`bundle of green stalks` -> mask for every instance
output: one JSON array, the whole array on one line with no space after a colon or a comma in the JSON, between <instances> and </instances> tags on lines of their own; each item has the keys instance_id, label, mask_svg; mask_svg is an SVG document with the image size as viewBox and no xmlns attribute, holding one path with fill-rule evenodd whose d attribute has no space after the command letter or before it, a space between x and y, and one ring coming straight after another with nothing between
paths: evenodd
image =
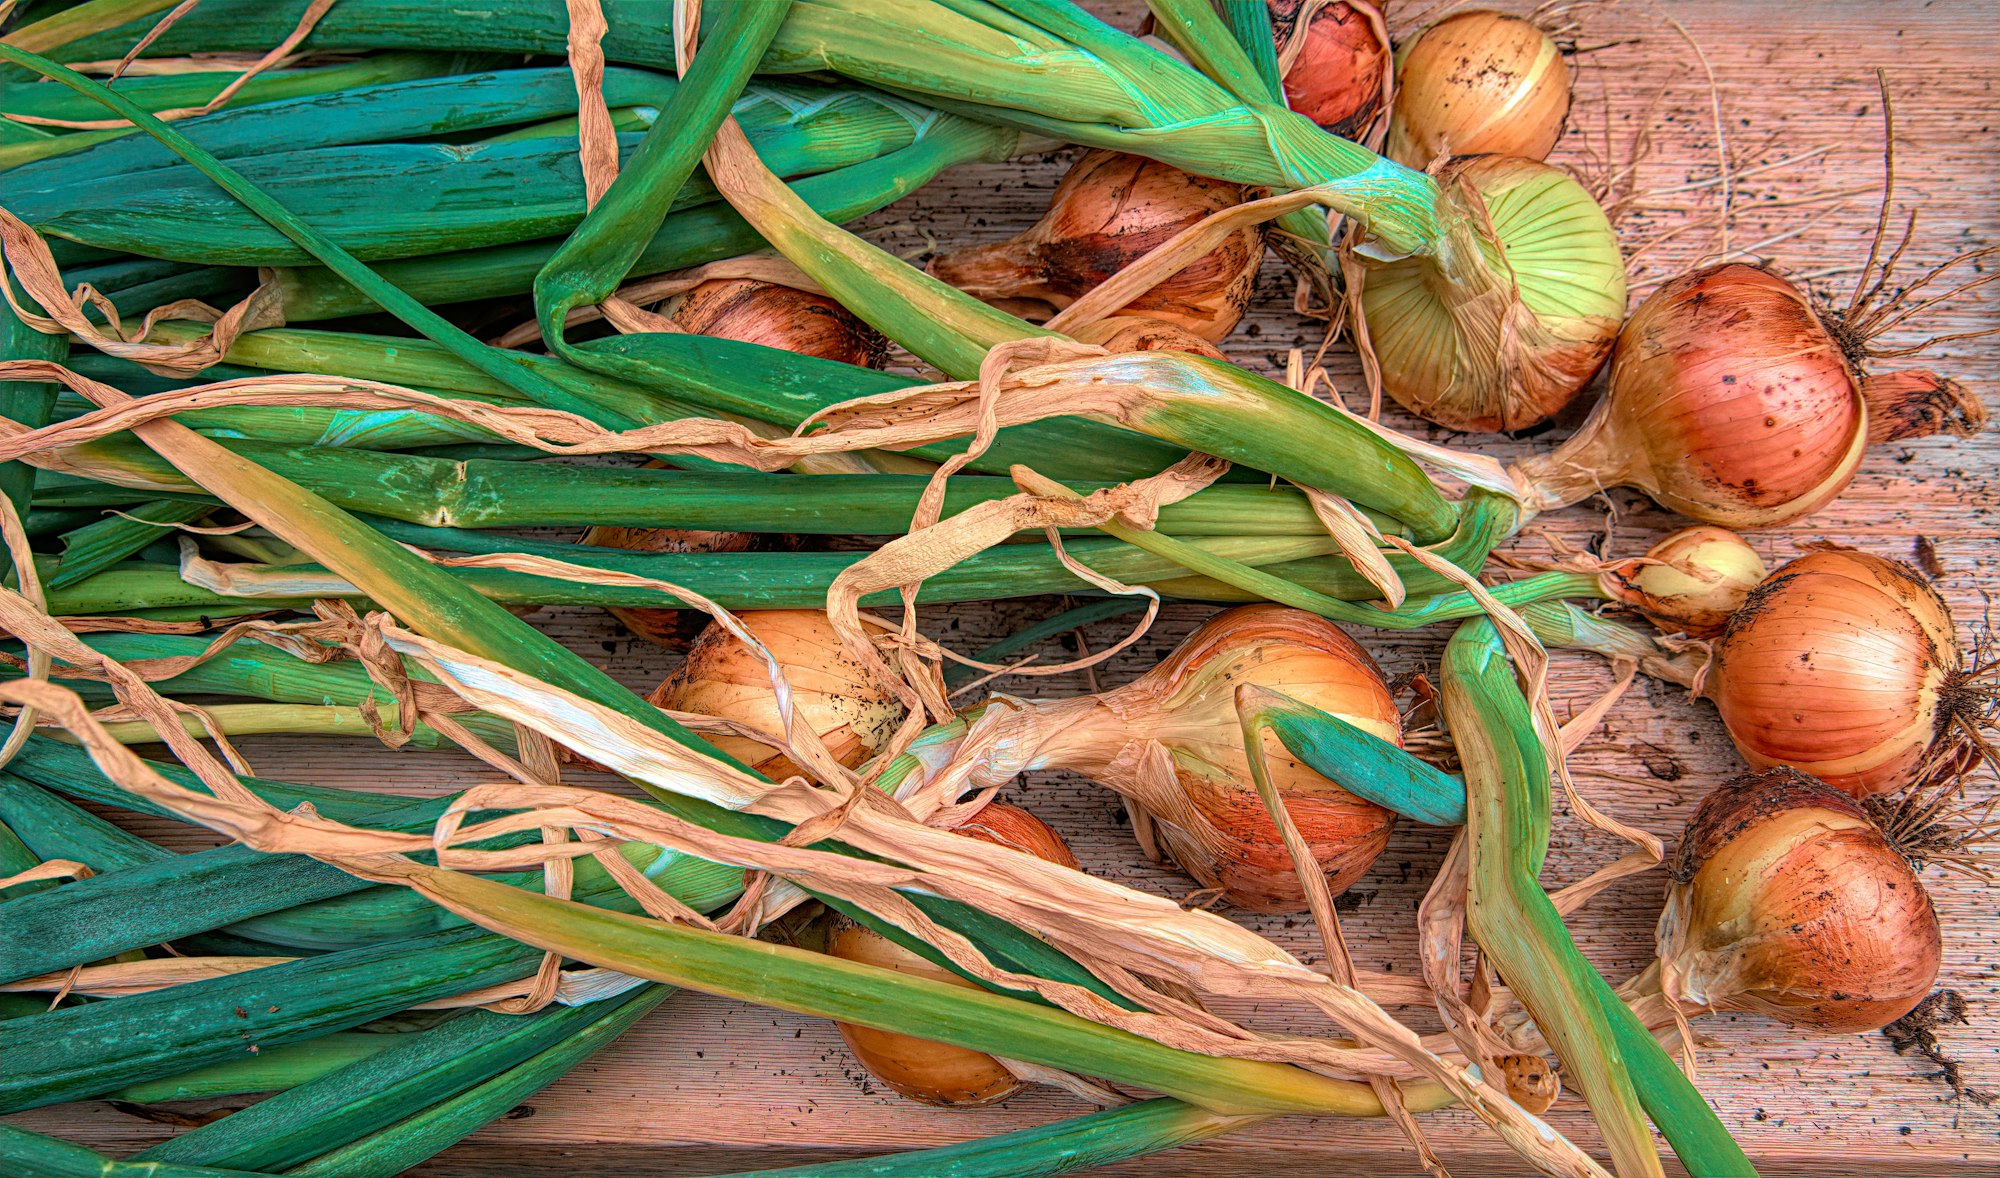
<instances>
[{"instance_id":1,"label":"bundle of green stalks","mask_svg":"<svg viewBox=\"0 0 2000 1178\"><path fill-rule=\"evenodd\" d=\"M121 58L164 14L155 0L93 0L35 16L0 52L10 79L0 112L128 127L13 132L0 143L14 314L4 320L9 369L0 488L14 512L0 698L45 730L10 741L0 771L1 987L62 1000L47 1010L0 1004L0 1113L78 1100L277 1094L125 1160L10 1128L0 1131L0 1171L59 1174L395 1174L434 1155L570 1069L684 988L933 1040L1157 1094L1157 1098L998 1139L869 1162L854 1174L1036 1174L1120 1161L1296 1113L1395 1118L1460 1102L1546 1173L1604 1172L1459 1051L1418 1039L1362 994L1225 920L938 830L937 767L987 733L985 712L954 713L917 659L857 640L914 709L894 752L858 775L831 764L815 733L783 733L814 786L770 782L525 619L527 607L847 610L1061 594L1276 601L1351 624L1401 629L1466 618L1444 668L1444 703L1465 771L1455 779L1357 740L1336 718L1302 706L1263 717L1315 769L1419 821L1467 824L1473 929L1580 1085L1620 1175L1660 1173L1648 1120L1696 1173L1751 1172L1714 1114L1577 951L1541 891L1551 751L1487 612L1549 644L1635 658L1651 644L1570 605L1607 596L1592 575L1554 572L1486 590L1470 584L1523 514L1502 489L1447 490L1399 441L1294 389L1219 361L1174 353L1099 356L943 287L839 227L916 189L949 166L1071 143L1118 149L1328 206L1451 283L1490 279L1473 222L1433 180L1324 133L1280 105L1266 40L1248 54L1204 1L1158 3L1192 67L1057 1L709 0L693 62L679 61L660 4L604 0L601 76L559 0L501 0L467 21L413 0L341 0L315 15L302 66L260 75L223 110L166 123L150 113L217 94L208 74L163 74L104 87L55 62ZM634 279L767 249L955 384L678 332L572 326ZM242 776L201 738L326 735L473 752L522 783L427 799ZM140 59L266 51L300 26L304 1L203 0L138 50ZM324 331L283 325L216 337L184 313L137 341L110 338L102 305L63 308L49 266L108 295L127 319L173 299L271 298L261 323L364 319ZM836 959L751 933L800 903L858 922L970 986ZM595 526L800 536L782 551L632 552L515 533ZM1219 993L1315 1005L1340 1031L1270 1038L1200 1008ZM174 854L74 804L191 821L231 835L225 847ZM629 778L644 798L562 786L557 749ZM178 409L78 440L121 395ZM1199 468L1203 485L1145 511L1134 482ZM532 317L547 355L475 339ZM211 650L218 623L254 614L263 633ZM181 763L142 761L127 746L161 742ZM993 517L979 541L937 538Z\"/></svg>"}]
</instances>

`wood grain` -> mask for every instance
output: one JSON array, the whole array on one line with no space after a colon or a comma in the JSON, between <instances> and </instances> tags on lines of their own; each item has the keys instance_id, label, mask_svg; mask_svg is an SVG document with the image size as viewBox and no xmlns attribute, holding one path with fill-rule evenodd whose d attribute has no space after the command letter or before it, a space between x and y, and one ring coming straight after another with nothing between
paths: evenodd
<instances>
[{"instance_id":1,"label":"wood grain","mask_svg":"<svg viewBox=\"0 0 2000 1178\"><path fill-rule=\"evenodd\" d=\"M1587 14L1580 64L1577 113L1556 159L1596 173L1627 162L1635 133L1651 133L1636 187L1657 193L1622 223L1640 282L1674 273L1717 247L1717 134L1702 69L1690 45L1661 16L1680 20L1713 67L1733 171L1822 149L1801 162L1737 179L1728 238L1844 297L1869 246L1882 131L1873 69L1886 67L1899 116L1901 205L1920 210L1913 269L2000 239L2000 40L1991 1L1907 3L1680 0L1670 6L1625 5ZM915 1107L869 1082L827 1024L693 994L678 996L615 1046L416 1174L695 1174L927 1146L1016 1129L1085 1110L1069 1096L1034 1091L995 1109L956 1113ZM1765 1173L1967 1174L2000 1168L2000 1113L1950 1093L1926 1061L1897 1056L1880 1035L1803 1040L1760 1018L1726 1015L1701 1019L1700 1084ZM1909 560L1920 536L1933 542L1965 643L1991 642L2000 568L2000 437L1991 431L1967 442L1923 441L1871 454L1850 492L1806 522L1751 537L1773 564L1822 538ZM1671 838L1697 798L1741 768L1709 706L1652 683L1623 698L1575 765L1601 807ZM1382 1124L1293 1118L1106 1174L1381 1174L1418 1170L1395 1131ZM871 237L901 251L922 247L927 234L952 247L1011 235L1036 218L1068 160L962 167L869 221ZM2000 1091L2000 933L1990 887L1933 872L1927 878L1948 935L1943 982L1967 995L1970 1023L1939 1032L1972 1087ZM1380 970L1413 971L1412 914L1445 845L1436 833L1406 828L1346 900L1345 922L1357 961ZM1175 897L1193 887L1183 876L1142 862L1111 796L1082 781L1046 774L1023 782L1016 797L1063 831L1091 871ZM275 776L423 793L454 788L477 777L463 758L298 740L244 742L258 769ZM1615 980L1647 961L1661 882L1649 874L1610 890L1574 922L1585 951ZM1225 347L1240 364L1273 372L1291 346L1317 347L1320 327L1291 314L1288 276L1268 264L1253 313ZM1575 544L1603 538L1612 554L1634 554L1680 521L1628 493L1548 518L1547 531ZM636 687L652 686L673 662L590 611L549 610L537 622ZM148 1145L167 1130L90 1104L27 1113L16 1121L117 1153ZM1061 607L1052 599L923 611L927 631L964 651ZM1519 1164L1469 1116L1447 1111L1424 1119L1440 1154L1460 1173L1516 1173ZM1613 857L1616 848L1578 828L1559 805L1550 880L1574 880ZM1212 611L1174 605L1149 636L1103 673L1107 685L1133 677ZM1992 339L1943 346L1928 360L1995 402L2000 350ZM1934 311L1897 341L1993 326L2000 302L1993 287ZM1435 666L1443 630L1362 639L1393 674ZM1609 682L1592 661L1559 658L1558 709L1581 707ZM1507 458L1548 446L1561 431L1530 439L1456 439L1391 412L1393 423ZM1316 957L1309 931L1297 917L1245 920L1307 959ZM1597 1141L1572 1100L1550 1113L1556 1126L1589 1146ZM1079 678L1013 682L1020 693L1059 695L1088 689ZM1319 1030L1289 1011L1255 1011L1258 1026ZM1360 387L1354 358L1338 352L1328 362L1341 388ZM141 832L186 846L198 835L164 824L133 823ZM1132 28L1139 4L1091 5ZM1115 640L1116 623L1091 630L1093 645ZM1547 551L1543 541L1524 537L1517 552Z\"/></svg>"}]
</instances>

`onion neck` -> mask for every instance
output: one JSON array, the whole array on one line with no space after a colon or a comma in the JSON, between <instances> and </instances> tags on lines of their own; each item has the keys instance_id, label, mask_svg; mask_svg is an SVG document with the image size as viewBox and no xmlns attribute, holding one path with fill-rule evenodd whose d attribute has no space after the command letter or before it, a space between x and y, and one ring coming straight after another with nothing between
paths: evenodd
<instances>
[{"instance_id":1,"label":"onion neck","mask_svg":"<svg viewBox=\"0 0 2000 1178\"><path fill-rule=\"evenodd\" d=\"M1613 395L1608 390L1575 434L1551 451L1522 459L1508 469L1521 493L1522 525L1539 513L1569 506L1615 486L1636 486L1647 490L1639 472L1627 466L1638 449L1626 443L1611 407Z\"/></svg>"}]
</instances>

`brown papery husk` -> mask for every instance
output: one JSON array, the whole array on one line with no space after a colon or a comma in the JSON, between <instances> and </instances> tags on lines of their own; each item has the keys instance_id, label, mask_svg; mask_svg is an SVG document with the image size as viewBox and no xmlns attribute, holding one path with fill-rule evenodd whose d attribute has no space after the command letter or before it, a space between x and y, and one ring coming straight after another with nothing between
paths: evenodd
<instances>
[{"instance_id":1,"label":"brown papery husk","mask_svg":"<svg viewBox=\"0 0 2000 1178\"><path fill-rule=\"evenodd\" d=\"M1400 716L1373 660L1332 622L1297 609L1261 603L1232 609L1210 620L1156 667L1131 684L1095 695L1035 705L1044 739L1036 759L1040 767L1077 771L1127 797L1153 819L1161 843L1182 869L1236 907L1258 913L1304 912L1307 903L1290 856L1250 777L1235 700L1236 687L1248 683L1277 690L1341 717L1386 740L1400 742ZM1293 758L1275 736L1265 733L1263 748L1273 781L1335 895L1352 885L1381 854L1393 825L1393 813L1353 795Z\"/></svg>"},{"instance_id":2,"label":"brown papery husk","mask_svg":"<svg viewBox=\"0 0 2000 1178\"><path fill-rule=\"evenodd\" d=\"M1848 549L1827 547L1784 564L1753 592L1713 646L1713 660L1701 691L1714 702L1738 751L1755 769L1788 764L1859 797L1906 788L1938 768L1956 762L1976 700L1968 690L1950 608L1915 569L1895 561Z\"/></svg>"},{"instance_id":3,"label":"brown papery husk","mask_svg":"<svg viewBox=\"0 0 2000 1178\"><path fill-rule=\"evenodd\" d=\"M1101 347L1112 353L1166 350L1186 352L1226 361L1227 357L1209 341L1173 323L1136 315L1115 314L1110 317L1077 327L1068 333L1077 342Z\"/></svg>"},{"instance_id":4,"label":"brown papery husk","mask_svg":"<svg viewBox=\"0 0 2000 1178\"><path fill-rule=\"evenodd\" d=\"M947 253L933 260L927 269L933 276L983 300L1035 299L1061 310L1130 263L1210 214L1240 204L1254 194L1235 184L1193 175L1142 157L1094 149L1084 154L1067 172L1043 217L1031 228L1008 241ZM1252 294L1263 251L1262 227L1246 226L1231 234L1223 243L1130 301L1120 312L1169 322L1212 342L1221 341L1239 322Z\"/></svg>"},{"instance_id":5,"label":"brown papery husk","mask_svg":"<svg viewBox=\"0 0 2000 1178\"><path fill-rule=\"evenodd\" d=\"M773 282L739 278L710 280L697 285L683 297L671 317L674 323L689 333L752 343L864 367L883 368L889 356L888 340L830 297Z\"/></svg>"},{"instance_id":6,"label":"brown papery husk","mask_svg":"<svg viewBox=\"0 0 2000 1178\"><path fill-rule=\"evenodd\" d=\"M1381 111L1385 87L1392 70L1392 50L1388 40L1381 6L1368 0L1272 0L1269 6L1275 46L1278 52L1287 106L1336 136L1360 142Z\"/></svg>"},{"instance_id":7,"label":"brown papery husk","mask_svg":"<svg viewBox=\"0 0 2000 1178\"><path fill-rule=\"evenodd\" d=\"M1449 428L1477 432L1515 431L1543 423L1570 403L1610 356L1624 308L1624 275L1614 232L1593 199L1566 171L1527 158L1487 155L1457 157L1434 172L1460 226L1437 258L1416 257L1366 263L1357 306L1357 339L1367 339L1383 390L1411 412Z\"/></svg>"},{"instance_id":8,"label":"brown papery husk","mask_svg":"<svg viewBox=\"0 0 2000 1178\"><path fill-rule=\"evenodd\" d=\"M1671 866L1667 901L1657 929L1661 988L1685 1008L1746 1010L1767 1014L1795 1027L1832 1033L1855 1033L1881 1028L1907 1012L1931 992L1941 961L1941 935L1935 911L1915 871L1862 807L1840 790L1794 769L1778 768L1744 775L1712 792L1695 810Z\"/></svg>"},{"instance_id":9,"label":"brown papery husk","mask_svg":"<svg viewBox=\"0 0 2000 1178\"><path fill-rule=\"evenodd\" d=\"M1861 381L1860 392L1867 405L1869 446L1926 437L1942 433L1962 438L1977 434L1987 423L1988 413L1977 395L1958 382L1927 369L1911 369L1868 375Z\"/></svg>"},{"instance_id":10,"label":"brown papery husk","mask_svg":"<svg viewBox=\"0 0 2000 1178\"><path fill-rule=\"evenodd\" d=\"M1562 136L1572 99L1571 81L1561 49L1546 32L1529 20L1496 11L1476 10L1453 14L1421 31L1396 57L1396 95L1383 154L1399 163L1422 170L1443 156L1489 153L1544 160Z\"/></svg>"},{"instance_id":11,"label":"brown papery husk","mask_svg":"<svg viewBox=\"0 0 2000 1178\"><path fill-rule=\"evenodd\" d=\"M1609 388L1578 432L1554 452L1524 460L1513 469L1532 508L1566 506L1612 486L1633 486L1674 511L1701 522L1739 529L1777 526L1806 516L1843 492L1857 469L1867 442L1867 415L1854 370L1808 297L1788 281L1759 267L1729 262L1688 273L1661 286L1639 306L1622 329L1612 356Z\"/></svg>"},{"instance_id":12,"label":"brown papery husk","mask_svg":"<svg viewBox=\"0 0 2000 1178\"><path fill-rule=\"evenodd\" d=\"M934 1106L967 1108L982 1107L1004 1101L1025 1087L1025 1082L1002 1062L983 1052L867 1027L835 1023L848 1047L870 1073L904 1097ZM968 837L1020 851L1073 869L1080 865L1059 834L1026 810L1000 803L990 803L954 830ZM893 942L847 918L840 917L829 937L827 951L833 956L969 988L978 988L975 983Z\"/></svg>"},{"instance_id":13,"label":"brown papery husk","mask_svg":"<svg viewBox=\"0 0 2000 1178\"><path fill-rule=\"evenodd\" d=\"M1718 636L1730 618L1766 576L1767 570L1761 556L1735 533L1712 525L1680 529L1659 541L1639 560L1619 562L1604 570L1599 582L1613 599L1640 612L1665 631L1703 639Z\"/></svg>"},{"instance_id":14,"label":"brown papery husk","mask_svg":"<svg viewBox=\"0 0 2000 1178\"><path fill-rule=\"evenodd\" d=\"M824 613L813 609L741 612L738 620L774 655L790 684L800 719L820 737L835 760L852 769L886 746L906 712L902 705L844 645ZM647 696L649 702L666 710L719 717L778 735L786 731L766 665L755 652L720 626L712 625L689 648L686 661ZM806 773L783 754L745 737L715 736L711 743L774 781Z\"/></svg>"}]
</instances>

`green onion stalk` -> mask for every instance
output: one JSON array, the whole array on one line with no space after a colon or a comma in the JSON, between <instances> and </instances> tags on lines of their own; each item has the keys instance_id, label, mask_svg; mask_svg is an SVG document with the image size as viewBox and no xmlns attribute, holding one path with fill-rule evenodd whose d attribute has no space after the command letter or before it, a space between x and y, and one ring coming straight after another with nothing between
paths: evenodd
<instances>
[{"instance_id":1,"label":"green onion stalk","mask_svg":"<svg viewBox=\"0 0 2000 1178\"><path fill-rule=\"evenodd\" d=\"M1567 1082L1577 1086L1598 1119L1619 1174L1659 1174L1661 1166L1642 1116L1642 1104L1690 1172L1703 1175L1754 1173L1743 1153L1671 1058L1579 952L1539 880L1549 839L1550 769L1525 699L1493 623L1483 618L1464 622L1447 646L1442 667L1442 706L1464 764L1470 853L1469 930L1559 1054Z\"/></svg>"}]
</instances>

